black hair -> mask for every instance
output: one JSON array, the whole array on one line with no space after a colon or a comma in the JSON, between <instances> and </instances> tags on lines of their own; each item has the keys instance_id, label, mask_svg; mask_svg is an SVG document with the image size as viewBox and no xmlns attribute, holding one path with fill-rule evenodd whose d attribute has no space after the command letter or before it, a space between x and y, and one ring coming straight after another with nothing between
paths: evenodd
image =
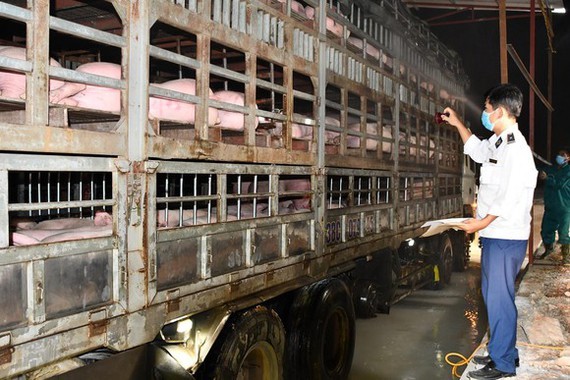
<instances>
[{"instance_id":1,"label":"black hair","mask_svg":"<svg viewBox=\"0 0 570 380\"><path fill-rule=\"evenodd\" d=\"M488 90L485 95L485 100L492 106L494 110L500 106L505 108L509 115L510 116L519 117L523 103L523 95L520 89L516 86L507 82L506 84L501 84Z\"/></svg>"}]
</instances>

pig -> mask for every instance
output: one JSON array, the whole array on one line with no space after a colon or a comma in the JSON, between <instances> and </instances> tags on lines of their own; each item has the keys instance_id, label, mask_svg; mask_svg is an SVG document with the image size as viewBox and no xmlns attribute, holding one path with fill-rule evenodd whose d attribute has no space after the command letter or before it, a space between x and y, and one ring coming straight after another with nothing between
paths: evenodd
<instances>
[{"instance_id":1,"label":"pig","mask_svg":"<svg viewBox=\"0 0 570 380\"><path fill-rule=\"evenodd\" d=\"M283 179L280 183L280 187L282 187L284 191L291 192L306 192L306 195L295 195L295 197L290 199L295 210L304 210L311 209L311 184L309 179L302 179ZM284 205L280 205L280 209L281 207Z\"/></svg>"},{"instance_id":2,"label":"pig","mask_svg":"<svg viewBox=\"0 0 570 380\"><path fill-rule=\"evenodd\" d=\"M352 135L347 135L347 147L352 148L359 148L361 137ZM366 128L366 133L369 135L377 136L377 123L367 123ZM366 150L376 150L377 148L378 140L374 139L366 139ZM390 126L383 126L382 131L382 135L384 138L391 139L392 137L392 132ZM386 153L390 153L392 143L388 141L382 141L382 151ZM360 131L360 123L348 125L349 130Z\"/></svg>"},{"instance_id":3,"label":"pig","mask_svg":"<svg viewBox=\"0 0 570 380\"><path fill-rule=\"evenodd\" d=\"M157 221L158 227L175 227L179 226L180 222L180 217L181 213L179 209L175 208L176 209L168 209L168 222L165 217L166 215L166 210L162 209L157 211ZM184 224L184 221L192 219L194 215L194 209L183 209L182 212L182 220ZM197 217L207 216L207 209L197 209L196 214ZM212 214L216 215L216 208L214 207L210 210L212 210Z\"/></svg>"},{"instance_id":4,"label":"pig","mask_svg":"<svg viewBox=\"0 0 570 380\"><path fill-rule=\"evenodd\" d=\"M416 146L417 137L413 135L409 137L409 147L410 157L414 158L417 154L417 144ZM426 139L423 135L420 139L420 148L419 153L421 158L425 158L427 156L426 147ZM429 158L433 158L435 150L435 143L433 139L429 139ZM405 155L405 151L406 149L403 143L400 143L400 155ZM406 139L406 135L400 131L400 141Z\"/></svg>"},{"instance_id":5,"label":"pig","mask_svg":"<svg viewBox=\"0 0 570 380\"><path fill-rule=\"evenodd\" d=\"M0 71L0 96L8 98L22 99L26 98L26 74L16 72ZM0 46L0 56L22 60L26 61L26 49L20 47ZM64 85L63 81L51 79L49 83L50 90L55 90L60 88ZM50 65L56 67L62 67L55 59L50 58Z\"/></svg>"},{"instance_id":6,"label":"pig","mask_svg":"<svg viewBox=\"0 0 570 380\"><path fill-rule=\"evenodd\" d=\"M312 137L312 133L313 127L309 125L294 123L296 122L291 122L291 136L293 139L310 140ZM283 133L283 122L278 121L274 123L274 128L272 134L276 136L282 137ZM298 114L294 114L294 116L301 117L308 117L303 115Z\"/></svg>"},{"instance_id":7,"label":"pig","mask_svg":"<svg viewBox=\"0 0 570 380\"><path fill-rule=\"evenodd\" d=\"M366 54L368 57L372 57L379 61L380 58L380 52L377 48L372 45L367 43L366 46ZM348 43L360 49L363 49L363 40L355 37L349 37L347 41L347 43Z\"/></svg>"},{"instance_id":8,"label":"pig","mask_svg":"<svg viewBox=\"0 0 570 380\"><path fill-rule=\"evenodd\" d=\"M62 104L77 107L86 108L116 113L120 112L121 104L121 91L117 89L71 82L67 82L65 85L58 89L50 91L50 102L58 104ZM121 66L117 64L106 62L91 62L78 66L76 71L121 80Z\"/></svg>"},{"instance_id":9,"label":"pig","mask_svg":"<svg viewBox=\"0 0 570 380\"><path fill-rule=\"evenodd\" d=\"M291 9L293 13L304 16L306 15L304 6L300 3L298 1L292 0L291 3ZM278 0L278 2L282 3L286 3L286 0Z\"/></svg>"},{"instance_id":10,"label":"pig","mask_svg":"<svg viewBox=\"0 0 570 380\"><path fill-rule=\"evenodd\" d=\"M97 212L94 219L69 218L48 220L37 223L34 228L16 231L12 235L12 241L15 246L28 245L68 240L73 240L106 236L112 235L112 216L106 212Z\"/></svg>"},{"instance_id":11,"label":"pig","mask_svg":"<svg viewBox=\"0 0 570 380\"><path fill-rule=\"evenodd\" d=\"M342 24L338 23L330 17L326 17L326 29L336 36L340 38L343 34L343 28ZM315 16L315 8L308 6L305 9L305 13L308 19L314 20ZM331 10L337 13L336 8L332 6Z\"/></svg>"},{"instance_id":12,"label":"pig","mask_svg":"<svg viewBox=\"0 0 570 380\"><path fill-rule=\"evenodd\" d=\"M62 229L60 233L49 236L42 240L42 243L48 243L53 242L75 240L100 237L111 236L112 232L112 226L108 225L103 226L96 226L84 227L75 229L63 230Z\"/></svg>"},{"instance_id":13,"label":"pig","mask_svg":"<svg viewBox=\"0 0 570 380\"><path fill-rule=\"evenodd\" d=\"M218 110L219 120L219 128L240 131L244 130L245 119L245 115L239 112L222 110ZM218 91L214 93L214 98L219 101L241 106L245 106L245 97L243 93L232 91ZM257 128L259 120L256 117L255 122L255 128Z\"/></svg>"},{"instance_id":14,"label":"pig","mask_svg":"<svg viewBox=\"0 0 570 380\"><path fill-rule=\"evenodd\" d=\"M84 218L70 218L52 219L39 222L35 225L34 229L49 230L57 230L77 228L85 227L94 225L95 226L104 226L111 225L113 221L112 217L109 213L102 211L97 211L93 220Z\"/></svg>"},{"instance_id":15,"label":"pig","mask_svg":"<svg viewBox=\"0 0 570 380\"><path fill-rule=\"evenodd\" d=\"M22 246L39 244L40 242L41 241L33 237L27 235L21 232L13 232L11 235L12 245L17 246Z\"/></svg>"},{"instance_id":16,"label":"pig","mask_svg":"<svg viewBox=\"0 0 570 380\"><path fill-rule=\"evenodd\" d=\"M195 104L173 99L168 99L151 96L149 100L149 119L163 119L191 124L195 123ZM159 87L191 95L196 95L196 83L194 79L188 78L182 78L158 84L154 83L153 85ZM219 113L217 109L210 107L208 110L208 125L213 126L220 123ZM215 98L211 88L209 92L209 98Z\"/></svg>"},{"instance_id":17,"label":"pig","mask_svg":"<svg viewBox=\"0 0 570 380\"><path fill-rule=\"evenodd\" d=\"M9 225L11 229L19 230L23 230L32 229L36 227L37 223L29 218L11 218L9 222Z\"/></svg>"},{"instance_id":18,"label":"pig","mask_svg":"<svg viewBox=\"0 0 570 380\"><path fill-rule=\"evenodd\" d=\"M338 145L340 141L340 134L339 132L331 131L327 129L325 129L325 144L334 145ZM325 128L331 127L340 128L340 123L339 119L331 116L325 116Z\"/></svg>"},{"instance_id":19,"label":"pig","mask_svg":"<svg viewBox=\"0 0 570 380\"><path fill-rule=\"evenodd\" d=\"M217 223L217 216L214 212L214 214L211 214L209 222L207 215L199 216L197 216L196 221L196 223L194 223L194 219L192 218L183 221L183 226L189 226L206 224L211 223ZM226 220L227 221L234 221L238 219L237 216L233 215L227 215Z\"/></svg>"},{"instance_id":20,"label":"pig","mask_svg":"<svg viewBox=\"0 0 570 380\"><path fill-rule=\"evenodd\" d=\"M313 126L304 124L300 124L293 122L291 124L291 133L293 139L306 140L311 140L313 133ZM338 139L339 133L325 130L325 138L327 144L331 144L338 143ZM339 120L332 117L326 116L325 119L325 124L328 126L340 127L340 123ZM277 136L282 136L283 122L276 122L275 127L272 133ZM294 114L295 116L302 117L311 117L298 114Z\"/></svg>"},{"instance_id":21,"label":"pig","mask_svg":"<svg viewBox=\"0 0 570 380\"><path fill-rule=\"evenodd\" d=\"M240 206L240 215L239 219L246 218L250 218L254 217L253 214L253 203L248 203L242 202ZM268 215L269 208L267 203L257 202L256 205L256 213L255 217L269 216ZM228 216L236 216L237 218L238 212L237 213L238 208L237 205L227 205L227 212Z\"/></svg>"}]
</instances>

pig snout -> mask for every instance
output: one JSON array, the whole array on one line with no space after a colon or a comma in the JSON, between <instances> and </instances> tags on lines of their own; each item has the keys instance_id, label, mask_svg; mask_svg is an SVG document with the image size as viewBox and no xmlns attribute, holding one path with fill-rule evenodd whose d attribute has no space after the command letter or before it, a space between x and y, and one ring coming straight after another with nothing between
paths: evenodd
<instances>
[{"instance_id":1,"label":"pig snout","mask_svg":"<svg viewBox=\"0 0 570 380\"><path fill-rule=\"evenodd\" d=\"M195 112L196 106L195 104L173 99L168 99L151 96L149 100L149 118L154 119L169 120L192 124L195 123ZM196 83L194 79L187 78L183 78L152 85L159 87L191 95L196 95ZM218 109L210 107L208 110L208 125L213 126L220 123ZM213 99L213 92L209 89L209 97Z\"/></svg>"},{"instance_id":2,"label":"pig snout","mask_svg":"<svg viewBox=\"0 0 570 380\"><path fill-rule=\"evenodd\" d=\"M0 95L7 98L24 99L26 98L26 75L22 73L4 71L0 71ZM22 60L26 60L26 48L16 47L2 46L4 47L0 47L0 56ZM53 79L49 81L49 86L50 90L58 89L64 85L63 81ZM50 66L61 67L61 65L54 59L50 58Z\"/></svg>"},{"instance_id":3,"label":"pig snout","mask_svg":"<svg viewBox=\"0 0 570 380\"><path fill-rule=\"evenodd\" d=\"M112 225L113 221L113 220L112 216L108 213L103 211L97 211L95 215L94 221L93 221L95 226L103 226Z\"/></svg>"}]
</instances>

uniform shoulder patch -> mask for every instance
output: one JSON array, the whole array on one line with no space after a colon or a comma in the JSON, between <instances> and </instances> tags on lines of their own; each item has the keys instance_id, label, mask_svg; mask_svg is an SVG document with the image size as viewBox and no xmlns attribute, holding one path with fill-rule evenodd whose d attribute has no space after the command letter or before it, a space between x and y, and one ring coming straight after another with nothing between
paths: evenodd
<instances>
[{"instance_id":1,"label":"uniform shoulder patch","mask_svg":"<svg viewBox=\"0 0 570 380\"><path fill-rule=\"evenodd\" d=\"M507 144L510 144L515 142L515 137L513 133L509 133L507 136Z\"/></svg>"},{"instance_id":2,"label":"uniform shoulder patch","mask_svg":"<svg viewBox=\"0 0 570 380\"><path fill-rule=\"evenodd\" d=\"M501 145L503 140L502 139L500 136L499 138L495 143L495 147L497 148Z\"/></svg>"}]
</instances>

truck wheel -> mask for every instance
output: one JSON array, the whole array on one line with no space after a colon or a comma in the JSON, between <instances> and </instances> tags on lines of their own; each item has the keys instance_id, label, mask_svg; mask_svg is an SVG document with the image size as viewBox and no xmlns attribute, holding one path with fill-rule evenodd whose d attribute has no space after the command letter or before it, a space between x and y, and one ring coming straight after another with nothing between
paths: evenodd
<instances>
[{"instance_id":1,"label":"truck wheel","mask_svg":"<svg viewBox=\"0 0 570 380\"><path fill-rule=\"evenodd\" d=\"M441 289L450 283L454 262L453 247L449 235L446 234L441 237L439 244L437 261L434 267L434 275L432 289L437 290Z\"/></svg>"},{"instance_id":2,"label":"truck wheel","mask_svg":"<svg viewBox=\"0 0 570 380\"><path fill-rule=\"evenodd\" d=\"M355 339L355 315L350 293L345 283L338 279L330 278L307 286L300 290L293 301L290 313L286 357L286 363L287 379L293 380L300 379L347 379L353 359Z\"/></svg>"},{"instance_id":3,"label":"truck wheel","mask_svg":"<svg viewBox=\"0 0 570 380\"><path fill-rule=\"evenodd\" d=\"M244 312L224 327L225 334L222 338L222 343L217 352L217 356L207 363L209 375L205 378L214 379L267 380L282 379L283 369L283 358L285 342L285 332L282 322L275 312L263 306L258 306Z\"/></svg>"},{"instance_id":4,"label":"truck wheel","mask_svg":"<svg viewBox=\"0 0 570 380\"><path fill-rule=\"evenodd\" d=\"M471 240L469 235L464 233L457 233L454 237L453 255L454 261L454 270L459 272L463 272L467 269L470 257L469 253Z\"/></svg>"},{"instance_id":5,"label":"truck wheel","mask_svg":"<svg viewBox=\"0 0 570 380\"><path fill-rule=\"evenodd\" d=\"M357 280L354 285L353 290L353 299L356 318L371 318L375 317L379 306L378 303L378 290L376 285L374 282L367 280Z\"/></svg>"}]
</instances>

